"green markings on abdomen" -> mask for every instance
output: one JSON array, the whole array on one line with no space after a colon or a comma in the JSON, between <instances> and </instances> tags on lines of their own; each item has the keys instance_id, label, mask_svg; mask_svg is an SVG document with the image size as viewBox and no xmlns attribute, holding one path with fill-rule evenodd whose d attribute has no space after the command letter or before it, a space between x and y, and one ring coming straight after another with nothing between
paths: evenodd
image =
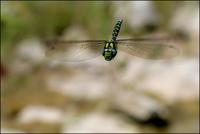
<instances>
[{"instance_id":1,"label":"green markings on abdomen","mask_svg":"<svg viewBox=\"0 0 200 134\"><path fill-rule=\"evenodd\" d=\"M112 35L112 41L115 41L119 33L121 27L122 21L123 20L119 20L119 22L118 20L114 27L114 29Z\"/></svg>"}]
</instances>

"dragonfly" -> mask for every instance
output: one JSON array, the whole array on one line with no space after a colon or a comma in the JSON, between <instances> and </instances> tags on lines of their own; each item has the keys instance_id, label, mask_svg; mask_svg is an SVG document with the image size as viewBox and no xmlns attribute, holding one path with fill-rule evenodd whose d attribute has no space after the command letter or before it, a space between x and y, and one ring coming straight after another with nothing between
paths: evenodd
<instances>
[{"instance_id":1,"label":"dragonfly","mask_svg":"<svg viewBox=\"0 0 200 134\"><path fill-rule=\"evenodd\" d=\"M135 38L121 39L117 39L123 21L122 19L117 21L115 25L112 33L112 37L110 41L104 40L70 40L56 39L47 41L46 44L47 48L46 55L48 58L60 61L67 61L71 62L82 61L88 60L99 56L102 55L106 61L110 61L114 59L116 57L118 50L129 54L134 56L139 57L146 59L166 59L171 58L177 55L178 51L178 49L172 42L170 38L150 38L145 37Z\"/></svg>"}]
</instances>

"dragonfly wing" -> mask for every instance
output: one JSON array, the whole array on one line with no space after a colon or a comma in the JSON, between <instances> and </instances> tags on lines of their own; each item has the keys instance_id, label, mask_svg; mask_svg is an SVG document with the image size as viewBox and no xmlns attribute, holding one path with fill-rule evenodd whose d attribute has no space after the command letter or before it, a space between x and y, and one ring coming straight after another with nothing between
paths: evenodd
<instances>
[{"instance_id":1,"label":"dragonfly wing","mask_svg":"<svg viewBox=\"0 0 200 134\"><path fill-rule=\"evenodd\" d=\"M57 40L53 41L48 41L46 44L46 56L51 60L63 61L68 62L75 62L87 60L100 56L102 52L105 42L104 40L94 40L76 41L66 41Z\"/></svg>"},{"instance_id":2,"label":"dragonfly wing","mask_svg":"<svg viewBox=\"0 0 200 134\"><path fill-rule=\"evenodd\" d=\"M121 50L129 54L139 57L147 59L165 59L173 57L177 55L179 51L179 50L175 44L174 44L172 40L164 40L144 39L120 39L122 40L117 40L117 42L119 50Z\"/></svg>"}]
</instances>

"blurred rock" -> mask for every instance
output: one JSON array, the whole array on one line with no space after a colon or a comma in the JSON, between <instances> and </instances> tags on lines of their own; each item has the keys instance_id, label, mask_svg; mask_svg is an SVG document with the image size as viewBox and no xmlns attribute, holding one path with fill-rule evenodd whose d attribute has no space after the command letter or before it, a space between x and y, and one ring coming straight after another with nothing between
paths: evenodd
<instances>
[{"instance_id":1,"label":"blurred rock","mask_svg":"<svg viewBox=\"0 0 200 134\"><path fill-rule=\"evenodd\" d=\"M112 100L111 107L113 107L116 111L120 112L130 119L134 119L132 120L139 123L149 124L152 124L158 127L163 127L168 125L168 111L167 107L155 99L154 99L143 94L137 93L135 93L131 91L123 91L116 93Z\"/></svg>"},{"instance_id":2,"label":"blurred rock","mask_svg":"<svg viewBox=\"0 0 200 134\"><path fill-rule=\"evenodd\" d=\"M18 118L18 122L24 124L34 122L52 123L61 123L63 120L64 113L60 110L54 108L41 106L30 106L26 107L19 113Z\"/></svg>"},{"instance_id":3,"label":"blurred rock","mask_svg":"<svg viewBox=\"0 0 200 134\"><path fill-rule=\"evenodd\" d=\"M95 113L91 113L87 115L82 117L75 122L69 126L67 125L66 127L64 124L62 132L65 133L102 133L135 133L133 132L138 133L140 132L138 128L132 124L133 125L127 124L121 120L120 119L119 117L116 117L112 115L108 115L104 113L97 112Z\"/></svg>"},{"instance_id":4,"label":"blurred rock","mask_svg":"<svg viewBox=\"0 0 200 134\"><path fill-rule=\"evenodd\" d=\"M190 1L186 2L176 10L170 24L171 26L171 30L172 28L174 32L176 37L183 42L182 43L182 44L184 55L193 56L199 56L199 5L198 7L199 3L197 2L188 2Z\"/></svg>"},{"instance_id":5,"label":"blurred rock","mask_svg":"<svg viewBox=\"0 0 200 134\"><path fill-rule=\"evenodd\" d=\"M103 75L96 76L99 74L87 74L87 72L84 73L81 73L77 75L78 74L74 74L71 76L62 76L62 77L59 75L53 75L48 78L46 82L47 82L48 89L57 92L59 92L68 96L71 96L78 99L79 98L90 99L88 100L100 99L104 97L109 89L108 86L108 79L107 77L103 77Z\"/></svg>"},{"instance_id":6,"label":"blurred rock","mask_svg":"<svg viewBox=\"0 0 200 134\"><path fill-rule=\"evenodd\" d=\"M189 4L186 2L181 6L177 9L171 21L171 26L174 30L178 30L183 32L190 36L196 36L194 37L199 38L199 7L197 5L200 4L196 2L196 4L194 1Z\"/></svg>"},{"instance_id":7,"label":"blurred rock","mask_svg":"<svg viewBox=\"0 0 200 134\"><path fill-rule=\"evenodd\" d=\"M44 60L45 56L44 54L45 54L43 46L41 42L37 39L28 39L30 40L25 40L20 43L18 49L17 47L16 53L17 57L22 59L32 61L30 62L36 63L40 62Z\"/></svg>"},{"instance_id":8,"label":"blurred rock","mask_svg":"<svg viewBox=\"0 0 200 134\"><path fill-rule=\"evenodd\" d=\"M31 39L29 40L25 40L20 43L17 48L15 53L13 61L10 66L10 68L9 70L13 73L23 73L31 71L32 67L33 69L34 65L36 65L43 62L45 58L45 52L43 47L39 40L35 39Z\"/></svg>"},{"instance_id":9,"label":"blurred rock","mask_svg":"<svg viewBox=\"0 0 200 134\"><path fill-rule=\"evenodd\" d=\"M111 94L109 94L108 99L111 102L110 105L113 109L123 115L129 119L139 123L149 124L153 124L158 127L161 127L171 125L172 120L174 114L169 107L176 105L176 101L184 101L188 102L198 100L199 96L199 87L198 89L199 81L199 76L198 78L199 71L198 62L198 58L192 58L184 59L179 57L169 60L158 60L154 61L150 60L144 60L140 58L133 57L123 53L119 53L118 65L122 62L127 60L123 69L116 71L117 75L115 75L116 79L115 80L116 85ZM188 132L192 129L186 128ZM193 130L195 130L198 127L194 127Z\"/></svg>"},{"instance_id":10,"label":"blurred rock","mask_svg":"<svg viewBox=\"0 0 200 134\"><path fill-rule=\"evenodd\" d=\"M89 39L89 37L87 33L87 30L86 30L82 27L79 25L74 25L72 26L64 31L64 32L61 38L65 40L78 40Z\"/></svg>"},{"instance_id":11,"label":"blurred rock","mask_svg":"<svg viewBox=\"0 0 200 134\"><path fill-rule=\"evenodd\" d=\"M154 8L153 5L152 1L134 1L130 2L126 1L127 2L115 2L116 7L117 5L117 11L116 9L115 15L117 18L121 18L125 19L128 24L133 28L136 30L139 28L141 28L147 25L148 26L152 26L157 25L159 21L159 17Z\"/></svg>"},{"instance_id":12,"label":"blurred rock","mask_svg":"<svg viewBox=\"0 0 200 134\"><path fill-rule=\"evenodd\" d=\"M70 96L77 99L81 99L96 100L104 98L108 92L110 92L109 87L110 89L110 84L108 83L112 82L109 78L113 76L111 68L112 62L105 62L105 60L101 56L98 58L87 61L81 62L53 62L49 63L52 69L58 68L58 71L56 72L48 75L46 82L48 89L59 93L64 94L67 96ZM62 70L67 70L69 71L59 71L62 67L64 69Z\"/></svg>"},{"instance_id":13,"label":"blurred rock","mask_svg":"<svg viewBox=\"0 0 200 134\"><path fill-rule=\"evenodd\" d=\"M165 102L170 104L177 100L182 99L191 99L198 98L199 96L199 90L198 86L199 84L199 80L198 73L199 75L198 64L198 59L194 58L188 59L182 59L178 58L173 60L167 61L161 61L141 60L137 59L129 61L129 63L124 71L120 73L119 81L122 85L122 90L124 86L128 85L128 89L130 89L151 94L152 95L153 94L159 98L162 98Z\"/></svg>"}]
</instances>

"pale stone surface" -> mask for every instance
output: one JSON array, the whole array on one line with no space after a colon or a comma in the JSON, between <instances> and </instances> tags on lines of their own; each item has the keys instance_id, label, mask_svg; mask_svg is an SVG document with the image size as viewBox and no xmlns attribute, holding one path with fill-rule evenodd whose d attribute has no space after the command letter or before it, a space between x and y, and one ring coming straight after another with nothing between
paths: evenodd
<instances>
[{"instance_id":1,"label":"pale stone surface","mask_svg":"<svg viewBox=\"0 0 200 134\"><path fill-rule=\"evenodd\" d=\"M61 110L49 107L41 106L27 106L29 107L25 107L19 114L18 118L18 122L23 123L30 123L35 121L50 123L61 123L63 120L64 113Z\"/></svg>"},{"instance_id":2,"label":"pale stone surface","mask_svg":"<svg viewBox=\"0 0 200 134\"><path fill-rule=\"evenodd\" d=\"M197 39L199 36L199 8L195 5L197 4L199 4L194 2L193 1L193 5L190 4L190 5L186 3L182 6L180 6L180 7L175 13L171 21L171 27L176 30L181 30L185 32L191 36L195 36Z\"/></svg>"},{"instance_id":3,"label":"pale stone surface","mask_svg":"<svg viewBox=\"0 0 200 134\"><path fill-rule=\"evenodd\" d=\"M159 17L160 17L156 12L153 6L152 1L125 1L123 2L115 2L114 4L116 5L117 9L115 13L115 17L118 19L121 19L119 18L126 20L126 24L127 23L135 30L136 30L147 24L155 24L159 22Z\"/></svg>"},{"instance_id":4,"label":"pale stone surface","mask_svg":"<svg viewBox=\"0 0 200 134\"><path fill-rule=\"evenodd\" d=\"M10 67L9 71L15 74L26 73L27 73L31 71L33 69L34 65L42 63L45 59L45 50L42 43L38 40L40 39L28 39L19 43L19 44L15 51L13 61L9 64L12 64L8 67Z\"/></svg>"},{"instance_id":5,"label":"pale stone surface","mask_svg":"<svg viewBox=\"0 0 200 134\"><path fill-rule=\"evenodd\" d=\"M80 133L78 132L87 133L110 133L134 133L132 132L138 133L140 132L138 128L132 124L133 125L129 125L120 120L119 118L114 116L108 115L104 113L101 113L97 112L95 113L91 113L88 115L84 116L77 121L70 125L68 127L64 125L63 128L62 132L65 133Z\"/></svg>"},{"instance_id":6,"label":"pale stone surface","mask_svg":"<svg viewBox=\"0 0 200 134\"><path fill-rule=\"evenodd\" d=\"M74 76L68 77L67 76L62 78L58 76L53 76L48 78L47 83L47 84L49 87L49 89L54 91L57 92L78 98L93 99L99 99L105 96L107 91L105 90L109 90L107 86L107 80L101 77L97 77L93 75L81 74L78 75L74 74Z\"/></svg>"},{"instance_id":7,"label":"pale stone surface","mask_svg":"<svg viewBox=\"0 0 200 134\"><path fill-rule=\"evenodd\" d=\"M28 39L23 41L17 46L19 46L16 51L16 55L17 57L22 59L32 61L30 62L37 63L43 61L45 57L45 51L43 45L39 40L40 39Z\"/></svg>"},{"instance_id":8,"label":"pale stone surface","mask_svg":"<svg viewBox=\"0 0 200 134\"><path fill-rule=\"evenodd\" d=\"M133 116L134 117L140 120L142 120L144 121L149 119L153 113L159 114L157 115L161 117L159 118L165 118L169 117L167 108L160 102L153 98L152 98L140 93L136 93L129 91L122 91L117 93L116 94L116 95L111 104L112 104L111 106L116 108L116 109Z\"/></svg>"},{"instance_id":9,"label":"pale stone surface","mask_svg":"<svg viewBox=\"0 0 200 134\"><path fill-rule=\"evenodd\" d=\"M130 62L125 72L124 71L119 80L123 83L128 83L134 87L134 90L139 90L145 92L150 92L161 97L169 103L176 100L177 99L193 99L194 97L198 98L199 96L199 92L198 88L199 82L199 78L198 76L199 72L198 65L199 63L197 58L192 58L194 59L175 59L167 62L163 61L159 62L160 61L151 61L139 60Z\"/></svg>"}]
</instances>

